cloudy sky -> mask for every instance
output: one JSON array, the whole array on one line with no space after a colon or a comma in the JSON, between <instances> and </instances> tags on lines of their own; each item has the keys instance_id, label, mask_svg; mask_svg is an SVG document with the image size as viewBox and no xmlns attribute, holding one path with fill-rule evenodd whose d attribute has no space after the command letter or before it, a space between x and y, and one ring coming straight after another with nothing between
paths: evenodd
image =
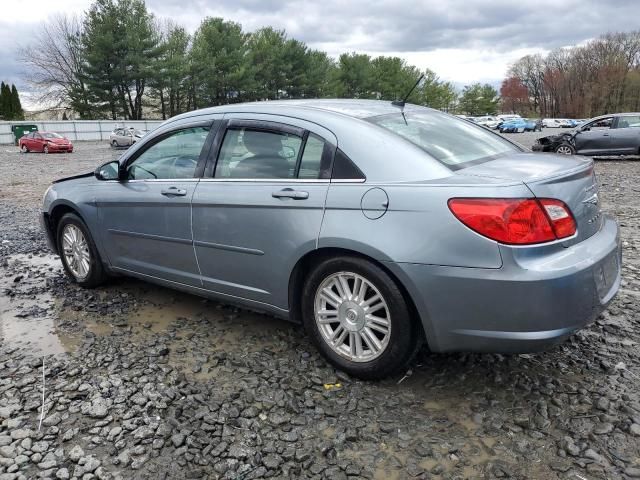
<instances>
[{"instance_id":1,"label":"cloudy sky","mask_svg":"<svg viewBox=\"0 0 640 480\"><path fill-rule=\"evenodd\" d=\"M524 55L581 43L608 31L627 31L639 28L640 6L639 0L374 0L326 0L318 1L284 0L147 0L148 7L158 17L172 18L194 32L204 16L218 16L239 22L249 31L268 25L286 29L290 36L306 42L311 47L325 50L333 57L348 51L400 56L416 66L434 70L441 78L452 81L458 86L480 81L499 85L510 63ZM29 37L50 16L59 12L80 14L88 8L92 0L30 0L26 4L9 0L0 0L0 79L16 83L23 91L27 90L23 69L16 57L16 47L29 41Z\"/></svg>"}]
</instances>

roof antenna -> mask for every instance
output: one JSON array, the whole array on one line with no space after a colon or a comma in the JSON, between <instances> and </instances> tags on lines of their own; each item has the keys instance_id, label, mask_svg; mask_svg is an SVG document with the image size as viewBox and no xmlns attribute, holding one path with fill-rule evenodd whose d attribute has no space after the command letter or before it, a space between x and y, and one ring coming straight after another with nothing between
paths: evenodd
<instances>
[{"instance_id":1,"label":"roof antenna","mask_svg":"<svg viewBox=\"0 0 640 480\"><path fill-rule=\"evenodd\" d=\"M399 107L403 109L405 105L408 98L423 80L425 76L424 74L420 75L420 76L416 82L403 99L404 100L398 101L393 101L391 102L393 106L395 106Z\"/></svg>"}]
</instances>

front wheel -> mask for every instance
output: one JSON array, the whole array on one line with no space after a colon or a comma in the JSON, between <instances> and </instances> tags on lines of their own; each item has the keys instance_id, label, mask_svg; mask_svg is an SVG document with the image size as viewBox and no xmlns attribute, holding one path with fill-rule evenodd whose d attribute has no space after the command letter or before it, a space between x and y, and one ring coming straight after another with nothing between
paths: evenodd
<instances>
[{"instance_id":1,"label":"front wheel","mask_svg":"<svg viewBox=\"0 0 640 480\"><path fill-rule=\"evenodd\" d=\"M562 143L562 144L557 147L556 146L555 153L556 153L564 155L571 155L575 154L575 148L571 145L568 143Z\"/></svg>"},{"instance_id":2,"label":"front wheel","mask_svg":"<svg viewBox=\"0 0 640 480\"><path fill-rule=\"evenodd\" d=\"M76 283L85 288L92 288L104 282L107 276L105 272L97 249L88 229L80 217L72 213L67 213L60 219L57 229L57 241L59 254L66 274Z\"/></svg>"},{"instance_id":3,"label":"front wheel","mask_svg":"<svg viewBox=\"0 0 640 480\"><path fill-rule=\"evenodd\" d=\"M29 150L27 146L25 145L27 144L22 144L21 148L21 152L26 154L27 152L28 154Z\"/></svg>"},{"instance_id":4,"label":"front wheel","mask_svg":"<svg viewBox=\"0 0 640 480\"><path fill-rule=\"evenodd\" d=\"M397 284L385 271L369 261L355 257L338 257L325 260L314 269L306 281L302 298L303 323L316 347L338 368L356 377L364 379L375 379L387 377L405 367L417 350L420 336L404 296Z\"/></svg>"}]
</instances>

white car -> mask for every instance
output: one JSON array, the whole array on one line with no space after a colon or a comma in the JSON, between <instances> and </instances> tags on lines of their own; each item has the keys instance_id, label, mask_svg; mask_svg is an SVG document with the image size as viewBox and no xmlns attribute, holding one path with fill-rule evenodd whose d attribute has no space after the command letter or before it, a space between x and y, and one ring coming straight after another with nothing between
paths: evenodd
<instances>
[{"instance_id":1,"label":"white car","mask_svg":"<svg viewBox=\"0 0 640 480\"><path fill-rule=\"evenodd\" d=\"M483 116L479 117L475 117L475 123L486 127L491 129L495 129L501 122L501 120L496 117L492 116Z\"/></svg>"},{"instance_id":2,"label":"white car","mask_svg":"<svg viewBox=\"0 0 640 480\"><path fill-rule=\"evenodd\" d=\"M519 119L523 118L520 115L516 114L499 114L501 115L497 115L497 117L498 119L506 122L506 121Z\"/></svg>"},{"instance_id":3,"label":"white car","mask_svg":"<svg viewBox=\"0 0 640 480\"><path fill-rule=\"evenodd\" d=\"M132 145L142 138L147 132L140 130L135 129L131 127L130 128L118 127L110 134L109 141L111 146L115 148L120 147L128 147Z\"/></svg>"},{"instance_id":4,"label":"white car","mask_svg":"<svg viewBox=\"0 0 640 480\"><path fill-rule=\"evenodd\" d=\"M548 128L560 128L562 125L562 121L558 119L546 118L542 120L542 123L543 127Z\"/></svg>"}]
</instances>

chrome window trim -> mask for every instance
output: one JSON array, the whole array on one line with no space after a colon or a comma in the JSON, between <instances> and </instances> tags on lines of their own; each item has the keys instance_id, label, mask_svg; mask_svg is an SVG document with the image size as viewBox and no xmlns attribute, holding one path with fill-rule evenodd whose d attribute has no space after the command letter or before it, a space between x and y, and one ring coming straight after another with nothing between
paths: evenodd
<instances>
[{"instance_id":1,"label":"chrome window trim","mask_svg":"<svg viewBox=\"0 0 640 480\"><path fill-rule=\"evenodd\" d=\"M239 182L262 183L322 183L320 184L330 183L330 179L307 179L285 178L271 178L267 179L261 178L260 179L250 178L242 179L244 178L203 178L199 180L202 182L226 182L235 183Z\"/></svg>"},{"instance_id":2,"label":"chrome window trim","mask_svg":"<svg viewBox=\"0 0 640 480\"><path fill-rule=\"evenodd\" d=\"M366 182L366 179L362 178L363 179L331 179L330 182L333 183L362 183Z\"/></svg>"},{"instance_id":3,"label":"chrome window trim","mask_svg":"<svg viewBox=\"0 0 640 480\"><path fill-rule=\"evenodd\" d=\"M128 183L151 182L196 182L200 181L200 178L195 178L188 177L190 178L178 178L156 179L135 179L125 180L119 181L122 183Z\"/></svg>"}]
</instances>

